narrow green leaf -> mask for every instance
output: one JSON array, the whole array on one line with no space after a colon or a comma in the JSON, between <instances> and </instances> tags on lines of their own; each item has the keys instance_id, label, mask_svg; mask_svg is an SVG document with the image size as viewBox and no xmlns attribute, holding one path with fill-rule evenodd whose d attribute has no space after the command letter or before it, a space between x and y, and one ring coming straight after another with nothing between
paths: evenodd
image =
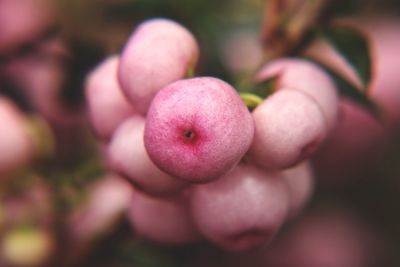
<instances>
[{"instance_id":1,"label":"narrow green leaf","mask_svg":"<svg viewBox=\"0 0 400 267\"><path fill-rule=\"evenodd\" d=\"M256 84L248 82L241 85L237 87L240 96L247 107L251 111L255 109L262 101L274 92L276 85L276 77L272 77Z\"/></svg>"},{"instance_id":2,"label":"narrow green leaf","mask_svg":"<svg viewBox=\"0 0 400 267\"><path fill-rule=\"evenodd\" d=\"M317 64L327 72L331 77L335 83L338 90L340 94L354 101L364 107L368 109L374 116L379 117L380 115L380 111L374 102L367 96L366 92L361 91L354 85L343 77L338 73L329 67L322 63L314 59L306 58L311 61Z\"/></svg>"},{"instance_id":3,"label":"narrow green leaf","mask_svg":"<svg viewBox=\"0 0 400 267\"><path fill-rule=\"evenodd\" d=\"M241 88L240 92L254 94L252 95L256 95L261 98L264 99L266 98L273 93L276 87L276 77L272 77L268 79L259 83L255 84L248 85Z\"/></svg>"},{"instance_id":4,"label":"narrow green leaf","mask_svg":"<svg viewBox=\"0 0 400 267\"><path fill-rule=\"evenodd\" d=\"M330 43L347 61L353 67L360 77L364 85L363 91L366 91L371 78L371 62L369 46L368 42L365 36L361 32L354 28L345 26L329 26L323 28L319 31L320 37L324 39Z\"/></svg>"}]
</instances>

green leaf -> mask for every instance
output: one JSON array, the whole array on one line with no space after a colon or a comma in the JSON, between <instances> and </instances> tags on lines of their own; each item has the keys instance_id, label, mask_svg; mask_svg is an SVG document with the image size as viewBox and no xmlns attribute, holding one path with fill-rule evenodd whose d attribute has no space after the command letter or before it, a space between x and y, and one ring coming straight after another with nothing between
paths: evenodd
<instances>
[{"instance_id":1,"label":"green leaf","mask_svg":"<svg viewBox=\"0 0 400 267\"><path fill-rule=\"evenodd\" d=\"M367 39L361 32L351 27L345 26L330 26L322 28L319 32L320 37L324 39L330 43L345 59L353 67L360 77L364 85L363 91L366 91L371 78L371 62L369 46Z\"/></svg>"},{"instance_id":2,"label":"green leaf","mask_svg":"<svg viewBox=\"0 0 400 267\"><path fill-rule=\"evenodd\" d=\"M276 87L276 78L275 76L255 84L247 82L237 87L240 95L243 101L250 111L254 110L263 100L273 93Z\"/></svg>"},{"instance_id":3,"label":"green leaf","mask_svg":"<svg viewBox=\"0 0 400 267\"><path fill-rule=\"evenodd\" d=\"M253 83L246 83L238 87L240 93L247 93L255 95L263 99L267 98L267 97L273 93L276 87L276 77L274 76L263 81L255 84Z\"/></svg>"},{"instance_id":4,"label":"green leaf","mask_svg":"<svg viewBox=\"0 0 400 267\"><path fill-rule=\"evenodd\" d=\"M335 83L338 90L340 94L354 101L364 107L368 109L374 116L379 117L380 115L380 111L374 102L367 96L366 92L361 91L354 85L338 73L326 65L314 59L306 58L311 61L317 64L327 72L331 77Z\"/></svg>"}]
</instances>

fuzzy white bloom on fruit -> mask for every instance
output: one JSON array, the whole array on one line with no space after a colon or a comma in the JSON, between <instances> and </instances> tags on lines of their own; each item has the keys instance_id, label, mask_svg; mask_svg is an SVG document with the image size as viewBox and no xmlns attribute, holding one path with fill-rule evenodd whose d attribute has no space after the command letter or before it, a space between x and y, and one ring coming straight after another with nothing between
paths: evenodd
<instances>
[{"instance_id":1,"label":"fuzzy white bloom on fruit","mask_svg":"<svg viewBox=\"0 0 400 267\"><path fill-rule=\"evenodd\" d=\"M86 81L85 89L86 91L86 98L88 105L88 109L91 123L97 135L104 139L109 139L117 127L126 119L130 116L136 113L133 107L126 99L121 90L117 77L117 70L119 62L119 56L115 55L106 59L90 73Z\"/></svg>"},{"instance_id":2,"label":"fuzzy white bloom on fruit","mask_svg":"<svg viewBox=\"0 0 400 267\"><path fill-rule=\"evenodd\" d=\"M178 178L197 183L207 182L216 179L230 170L239 162L248 149L253 139L254 131L254 123L251 115L238 94L230 85L219 79L210 77L203 77L177 81L163 88L154 98L147 115L144 137L145 147L150 157L159 168Z\"/></svg>"},{"instance_id":3,"label":"fuzzy white bloom on fruit","mask_svg":"<svg viewBox=\"0 0 400 267\"><path fill-rule=\"evenodd\" d=\"M140 24L133 33L122 52L118 75L123 90L127 97L142 114L146 114L148 108L154 95L163 87L179 79L184 78L190 68L193 68L197 61L199 51L196 41L190 32L181 25L171 20L158 18L148 20Z\"/></svg>"},{"instance_id":4,"label":"fuzzy white bloom on fruit","mask_svg":"<svg viewBox=\"0 0 400 267\"><path fill-rule=\"evenodd\" d=\"M293 218L300 213L310 198L313 192L314 186L314 175L312 167L309 161L305 161L291 168L287 169L282 172L284 180L289 192L290 199L290 203L289 218Z\"/></svg>"},{"instance_id":5,"label":"fuzzy white bloom on fruit","mask_svg":"<svg viewBox=\"0 0 400 267\"><path fill-rule=\"evenodd\" d=\"M121 124L114 134L108 147L108 153L109 161L113 170L128 178L132 182L141 190L151 194L160 195L173 194L179 191L189 183L175 178L160 170L150 159L145 148L143 139L145 123L145 118L138 115L130 118Z\"/></svg>"},{"instance_id":6,"label":"fuzzy white bloom on fruit","mask_svg":"<svg viewBox=\"0 0 400 267\"><path fill-rule=\"evenodd\" d=\"M267 172L250 164L239 164L231 171L216 181L207 184L194 186L191 195L191 211L195 222L202 234L215 243L225 249L236 251L247 250L261 245L270 242L286 218L289 206L289 197L287 189L280 173L274 172Z\"/></svg>"},{"instance_id":7,"label":"fuzzy white bloom on fruit","mask_svg":"<svg viewBox=\"0 0 400 267\"><path fill-rule=\"evenodd\" d=\"M334 84L328 74L315 64L309 61L301 59L281 58L266 64L256 76L256 81L261 81L276 77L276 86L278 90L285 88L288 88L301 91L315 100L315 101L320 107L327 124L328 131L331 131L336 125L338 114L338 94Z\"/></svg>"},{"instance_id":8,"label":"fuzzy white bloom on fruit","mask_svg":"<svg viewBox=\"0 0 400 267\"><path fill-rule=\"evenodd\" d=\"M312 155L324 140L327 134L327 128L323 114L319 106L312 98L298 90L283 89L278 91L263 101L252 113L255 123L255 133L253 142L248 152L249 158L258 165L267 169L283 169L293 166Z\"/></svg>"},{"instance_id":9,"label":"fuzzy white bloom on fruit","mask_svg":"<svg viewBox=\"0 0 400 267\"><path fill-rule=\"evenodd\" d=\"M157 198L149 196L135 189L132 199L130 207L128 211L128 217L136 234L145 239L158 243L166 245L180 245L190 243L199 240L200 236L186 207L186 200L183 195L178 195L168 198Z\"/></svg>"}]
</instances>

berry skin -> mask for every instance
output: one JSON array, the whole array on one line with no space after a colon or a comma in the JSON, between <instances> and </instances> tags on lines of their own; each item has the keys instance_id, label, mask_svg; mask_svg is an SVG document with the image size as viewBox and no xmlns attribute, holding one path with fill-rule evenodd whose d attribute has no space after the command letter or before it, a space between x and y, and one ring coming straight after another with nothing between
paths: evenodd
<instances>
[{"instance_id":1,"label":"berry skin","mask_svg":"<svg viewBox=\"0 0 400 267\"><path fill-rule=\"evenodd\" d=\"M361 218L355 215L355 211L343 210L331 210L327 209L324 211L315 211L303 217L289 228L274 244L265 251L265 257L263 266L286 267L320 267L324 266L339 267L354 267L377 266L381 264L376 264L383 244L379 239L376 232Z\"/></svg>"},{"instance_id":2,"label":"berry skin","mask_svg":"<svg viewBox=\"0 0 400 267\"><path fill-rule=\"evenodd\" d=\"M262 81L271 78L276 77L277 85L277 89L288 88L301 91L315 100L315 101L320 107L327 124L328 132L335 127L338 115L338 98L337 91L333 83L328 74L323 71L320 67L306 60L298 59L283 58L267 63L256 76L256 81Z\"/></svg>"},{"instance_id":3,"label":"berry skin","mask_svg":"<svg viewBox=\"0 0 400 267\"><path fill-rule=\"evenodd\" d=\"M300 213L310 198L313 192L314 186L314 174L311 165L309 161L305 161L291 168L287 169L283 171L283 176L284 180L289 192L290 200L290 205L289 218L293 218Z\"/></svg>"},{"instance_id":4,"label":"berry skin","mask_svg":"<svg viewBox=\"0 0 400 267\"><path fill-rule=\"evenodd\" d=\"M370 179L377 179L377 167L382 163L389 141L388 135L383 125L364 108L357 104L347 99L342 98L340 102L341 114L337 127L321 148L313 157L316 174L319 180L320 184L330 188L334 187L353 186L358 187L360 182L364 182Z\"/></svg>"},{"instance_id":5,"label":"berry skin","mask_svg":"<svg viewBox=\"0 0 400 267\"><path fill-rule=\"evenodd\" d=\"M258 165L267 169L284 169L295 165L310 156L320 145L325 138L327 133L325 121L321 110L317 104L312 98L298 90L282 89L273 94L261 103L252 113L255 123L255 133L253 142L248 152L249 158Z\"/></svg>"},{"instance_id":6,"label":"berry skin","mask_svg":"<svg viewBox=\"0 0 400 267\"><path fill-rule=\"evenodd\" d=\"M103 139L108 140L117 127L127 118L136 113L133 107L126 99L122 92L117 79L117 71L119 60L119 56L111 56L105 60L91 72L86 81L86 97L88 105L88 109L91 123L97 135Z\"/></svg>"},{"instance_id":7,"label":"berry skin","mask_svg":"<svg viewBox=\"0 0 400 267\"><path fill-rule=\"evenodd\" d=\"M55 8L53 1L45 0L21 0L17 1L11 0L0 0L0 54L6 55L10 52L16 52L14 51L22 48L20 47L30 42L36 42L38 38L43 38L43 36L49 28L55 24L56 15Z\"/></svg>"},{"instance_id":8,"label":"berry skin","mask_svg":"<svg viewBox=\"0 0 400 267\"><path fill-rule=\"evenodd\" d=\"M121 216L126 211L130 204L133 190L131 185L120 177L113 174L107 174L94 183L88 190L88 197L85 203L69 215L68 222L69 230L75 246L80 246L85 245L82 243L90 242L99 236L110 231Z\"/></svg>"},{"instance_id":9,"label":"berry skin","mask_svg":"<svg viewBox=\"0 0 400 267\"><path fill-rule=\"evenodd\" d=\"M289 196L283 180L279 173L269 173L250 164L239 164L231 171L216 181L206 184L193 186L191 193L191 211L195 222L201 233L208 239L227 250L240 251L247 250L261 245L270 242L286 218L289 206Z\"/></svg>"},{"instance_id":10,"label":"berry skin","mask_svg":"<svg viewBox=\"0 0 400 267\"><path fill-rule=\"evenodd\" d=\"M128 217L136 234L144 239L157 243L167 245L181 245L191 243L199 240L200 236L194 225L185 205L186 201L184 196L180 195L168 198L157 198L149 196L135 189L128 213Z\"/></svg>"},{"instance_id":11,"label":"berry skin","mask_svg":"<svg viewBox=\"0 0 400 267\"><path fill-rule=\"evenodd\" d=\"M84 119L80 105L72 105L62 96L67 92L75 89L71 87L65 87L67 79L66 61L71 52L66 46L60 38L52 38L38 44L35 51L13 58L4 65L3 72L4 78L14 85L19 94L23 96L30 108L45 118L52 126L59 127L74 127L76 131L76 126L83 123Z\"/></svg>"},{"instance_id":12,"label":"berry skin","mask_svg":"<svg viewBox=\"0 0 400 267\"><path fill-rule=\"evenodd\" d=\"M175 178L161 171L150 159L144 146L143 138L145 122L145 119L139 116L134 116L125 121L116 131L113 136L108 148L108 155L112 169L124 176L127 176L129 180L135 184L138 188L150 194L161 195L167 195L176 193L188 184L181 180Z\"/></svg>"},{"instance_id":13,"label":"berry skin","mask_svg":"<svg viewBox=\"0 0 400 267\"><path fill-rule=\"evenodd\" d=\"M375 65L373 67L373 75L369 90L370 96L381 108L384 116L384 120L389 132L395 136L396 139L400 130L400 91L398 85L400 82L398 67L400 63L400 57L398 53L398 49L400 45L400 32L399 28L400 24L400 20L374 22L362 23L359 24L366 27L366 31L370 38L372 50L371 55L373 56L372 61Z\"/></svg>"},{"instance_id":14,"label":"berry skin","mask_svg":"<svg viewBox=\"0 0 400 267\"><path fill-rule=\"evenodd\" d=\"M199 51L196 41L190 32L185 28L176 22L166 19L151 19L140 24L133 33L122 52L118 75L123 90L127 97L140 113L146 114L152 99L161 88L177 80L184 78L190 68L193 68L197 61Z\"/></svg>"},{"instance_id":15,"label":"berry skin","mask_svg":"<svg viewBox=\"0 0 400 267\"><path fill-rule=\"evenodd\" d=\"M144 137L145 147L150 157L156 165L166 172L176 177L196 183L202 183L216 179L234 167L247 151L252 141L254 133L254 124L251 115L234 89L229 85L221 80L210 77L203 77L177 81L162 89L155 97L150 108L147 116Z\"/></svg>"},{"instance_id":16,"label":"berry skin","mask_svg":"<svg viewBox=\"0 0 400 267\"><path fill-rule=\"evenodd\" d=\"M17 106L11 101L4 97L0 97L0 121L3 126L0 135L0 152L0 178L3 178L29 163L33 158L35 151L33 141L29 133L27 120Z\"/></svg>"}]
</instances>

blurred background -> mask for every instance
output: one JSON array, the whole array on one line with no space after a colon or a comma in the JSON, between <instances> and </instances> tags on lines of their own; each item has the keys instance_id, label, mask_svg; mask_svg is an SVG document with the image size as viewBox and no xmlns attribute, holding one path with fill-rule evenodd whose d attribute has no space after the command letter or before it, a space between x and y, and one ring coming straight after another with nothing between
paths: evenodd
<instances>
[{"instance_id":1,"label":"blurred background","mask_svg":"<svg viewBox=\"0 0 400 267\"><path fill-rule=\"evenodd\" d=\"M0 251L0 266L94 266L98 267L227 266L317 267L400 266L400 80L399 76L400 58L400 5L397 0L339 1L324 11L325 17L316 18L310 28L331 20L344 21L352 17L360 28L366 27L365 36L371 46L389 36L389 41L384 43L385 59L378 61L376 53L371 55L372 80L382 73L386 88L391 92L381 97L379 88L369 94L384 106L385 122L380 121L352 100L342 99L342 121L335 133L313 159L315 167L315 191L303 212L281 229L271 246L244 253L226 252L204 241L182 246L165 246L137 237L125 215L130 200L128 184L108 173L102 145L96 138L88 122L84 88L86 75L106 57L120 52L137 24L150 17L166 17L181 23L195 35L200 47L200 57L195 75L219 77L238 88L266 60L269 41L264 38L270 21L267 0L229 0L211 1L189 0L0 0ZM318 50L302 39L301 45L286 50L277 56L307 56ZM297 1L286 0L278 1L283 5Z\"/></svg>"}]
</instances>

